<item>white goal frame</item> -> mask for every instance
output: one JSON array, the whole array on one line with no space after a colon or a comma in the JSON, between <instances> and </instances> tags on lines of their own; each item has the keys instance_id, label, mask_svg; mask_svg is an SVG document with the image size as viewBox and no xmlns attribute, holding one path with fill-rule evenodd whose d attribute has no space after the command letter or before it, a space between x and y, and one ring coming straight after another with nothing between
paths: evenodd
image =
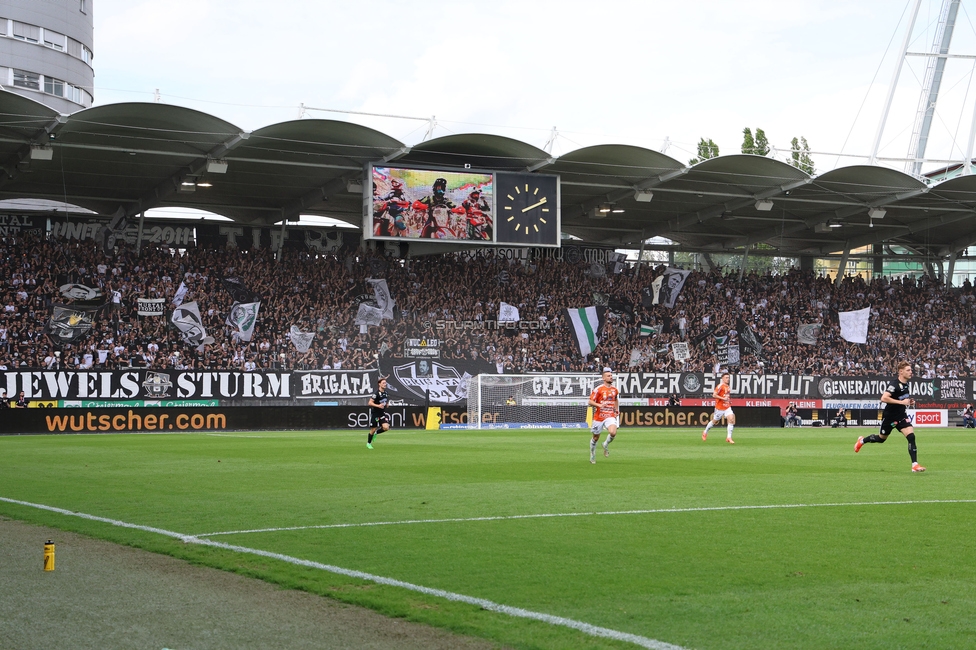
<instances>
[{"instance_id":1,"label":"white goal frame","mask_svg":"<svg viewBox=\"0 0 976 650\"><path fill-rule=\"evenodd\" d=\"M466 427L475 429L548 428L589 428L588 400L592 389L603 380L599 374L568 374L480 374L470 378L468 386L468 419ZM514 399L515 405L505 404L509 399Z\"/></svg>"}]
</instances>

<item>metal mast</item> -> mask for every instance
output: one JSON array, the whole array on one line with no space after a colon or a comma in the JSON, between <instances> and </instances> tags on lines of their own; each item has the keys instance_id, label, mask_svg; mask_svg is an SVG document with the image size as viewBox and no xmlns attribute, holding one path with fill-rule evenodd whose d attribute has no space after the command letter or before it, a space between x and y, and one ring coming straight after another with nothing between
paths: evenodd
<instances>
[{"instance_id":1,"label":"metal mast","mask_svg":"<svg viewBox=\"0 0 976 650\"><path fill-rule=\"evenodd\" d=\"M928 60L913 131L909 146L905 171L918 178L921 174L922 162L925 156L928 139L942 81L947 56L952 38L960 0L944 0Z\"/></svg>"}]
</instances>

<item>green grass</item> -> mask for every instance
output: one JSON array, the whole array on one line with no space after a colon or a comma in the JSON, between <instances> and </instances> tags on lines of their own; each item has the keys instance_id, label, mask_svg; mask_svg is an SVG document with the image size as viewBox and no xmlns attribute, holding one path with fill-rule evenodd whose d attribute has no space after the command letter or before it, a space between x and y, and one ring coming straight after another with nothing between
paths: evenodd
<instances>
[{"instance_id":1,"label":"green grass","mask_svg":"<svg viewBox=\"0 0 976 650\"><path fill-rule=\"evenodd\" d=\"M623 429L608 458L588 463L587 431L393 431L380 437L368 452L362 432L298 432L216 435L79 435L0 437L0 496L189 534L325 524L677 508L976 499L976 436L961 429L923 429L917 434L924 474L911 475L905 441L894 439L853 454L854 429L738 429L733 447L718 430L706 444L695 429ZM694 648L956 648L976 646L976 503L916 503L891 505L693 511L427 523L217 535L214 540L376 574ZM145 548L367 606L386 613L525 648L619 648L632 646L433 597L254 556L182 542L157 535L0 502L0 514Z\"/></svg>"}]
</instances>

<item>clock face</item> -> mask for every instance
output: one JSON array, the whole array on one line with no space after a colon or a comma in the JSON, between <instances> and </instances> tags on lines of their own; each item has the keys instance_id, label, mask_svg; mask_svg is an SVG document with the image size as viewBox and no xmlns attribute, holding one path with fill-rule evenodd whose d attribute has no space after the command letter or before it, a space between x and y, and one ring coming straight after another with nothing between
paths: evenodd
<instances>
[{"instance_id":1,"label":"clock face","mask_svg":"<svg viewBox=\"0 0 976 650\"><path fill-rule=\"evenodd\" d=\"M551 246L556 246L559 242L559 198L558 177L549 175L506 173L498 172L495 181L496 211L495 223L497 243Z\"/></svg>"}]
</instances>

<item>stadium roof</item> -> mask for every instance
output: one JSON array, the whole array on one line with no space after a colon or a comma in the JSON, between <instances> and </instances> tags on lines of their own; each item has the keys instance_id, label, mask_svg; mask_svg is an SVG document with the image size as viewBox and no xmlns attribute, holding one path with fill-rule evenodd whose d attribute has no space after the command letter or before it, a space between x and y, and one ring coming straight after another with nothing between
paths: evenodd
<instances>
[{"instance_id":1,"label":"stadium roof","mask_svg":"<svg viewBox=\"0 0 976 650\"><path fill-rule=\"evenodd\" d=\"M562 230L588 242L635 246L654 235L667 237L689 252L741 252L748 246L763 244L783 255L824 255L871 244L898 244L923 255L944 257L976 244L976 176L960 176L931 186L896 170L872 166L844 167L814 177L774 159L747 155L722 156L690 166L656 151L625 145L601 145L580 149L557 158L529 144L504 137L482 134L451 135L410 147L379 131L347 122L305 119L274 124L249 132L211 115L182 107L153 103L127 103L99 106L64 116L30 99L0 89L0 200L29 198L61 201L106 215L124 213L130 217L150 208L177 207L210 211L243 224L269 225L304 214L332 217L361 228L362 194L350 181L361 181L366 164L374 162L528 171L561 175ZM623 212L599 212L608 205Z\"/></svg>"}]
</instances>

